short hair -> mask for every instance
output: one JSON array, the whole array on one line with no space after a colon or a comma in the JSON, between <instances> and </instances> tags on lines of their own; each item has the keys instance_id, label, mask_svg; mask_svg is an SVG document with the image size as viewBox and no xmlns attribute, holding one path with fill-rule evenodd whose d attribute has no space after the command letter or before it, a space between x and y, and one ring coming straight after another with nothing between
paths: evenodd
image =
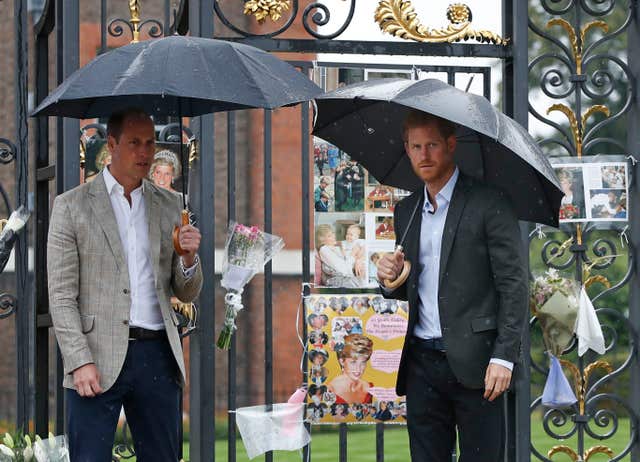
<instances>
[{"instance_id":1,"label":"short hair","mask_svg":"<svg viewBox=\"0 0 640 462\"><path fill-rule=\"evenodd\" d=\"M411 110L405 117L402 128L402 135L403 141L408 142L407 134L409 129L431 124L435 124L437 127L442 137L446 139L454 135L457 127L455 123L437 116L417 110Z\"/></svg>"},{"instance_id":2,"label":"short hair","mask_svg":"<svg viewBox=\"0 0 640 462\"><path fill-rule=\"evenodd\" d=\"M373 350L373 341L369 338L361 334L351 334L344 337L344 346L342 350L336 352L338 359L345 359L356 356L366 356L367 361L371 357Z\"/></svg>"},{"instance_id":3,"label":"short hair","mask_svg":"<svg viewBox=\"0 0 640 462\"><path fill-rule=\"evenodd\" d=\"M359 234L361 234L361 230L362 232L360 225L356 224L352 224L347 227L346 232L347 233L352 229L357 229Z\"/></svg>"},{"instance_id":4,"label":"short hair","mask_svg":"<svg viewBox=\"0 0 640 462\"><path fill-rule=\"evenodd\" d=\"M173 168L173 179L177 178L180 174L181 169L180 167L180 163L175 153L170 150L166 149L157 152L154 156L154 160L152 164L149 173L150 178L157 166L160 165L169 166Z\"/></svg>"},{"instance_id":5,"label":"short hair","mask_svg":"<svg viewBox=\"0 0 640 462\"><path fill-rule=\"evenodd\" d=\"M330 184L330 179L326 176L322 176L320 179L320 183L326 183L327 185Z\"/></svg>"},{"instance_id":6,"label":"short hair","mask_svg":"<svg viewBox=\"0 0 640 462\"><path fill-rule=\"evenodd\" d=\"M142 109L137 107L131 107L113 112L109 118L107 124L107 137L112 136L119 142L124 122L129 118L147 118L152 121L150 116Z\"/></svg>"}]
</instances>

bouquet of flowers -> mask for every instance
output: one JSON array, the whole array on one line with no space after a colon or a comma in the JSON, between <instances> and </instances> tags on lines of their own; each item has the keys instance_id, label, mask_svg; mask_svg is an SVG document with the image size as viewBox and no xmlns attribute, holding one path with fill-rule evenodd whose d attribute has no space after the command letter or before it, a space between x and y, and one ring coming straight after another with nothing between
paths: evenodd
<instances>
[{"instance_id":1,"label":"bouquet of flowers","mask_svg":"<svg viewBox=\"0 0 640 462\"><path fill-rule=\"evenodd\" d=\"M530 299L530 306L533 314L537 316L541 326L544 340L547 350L555 356L559 356L570 344L573 338L574 330L579 303L581 288L577 281L560 276L556 269L549 269L544 275L536 277L531 284Z\"/></svg>"},{"instance_id":2,"label":"bouquet of flowers","mask_svg":"<svg viewBox=\"0 0 640 462\"><path fill-rule=\"evenodd\" d=\"M55 436L50 432L47 440L42 440L37 434L33 443L28 435L12 437L8 432L2 439L0 445L0 462L70 462L69 453L65 438L64 436Z\"/></svg>"},{"instance_id":3,"label":"bouquet of flowers","mask_svg":"<svg viewBox=\"0 0 640 462\"><path fill-rule=\"evenodd\" d=\"M231 338L236 327L235 322L238 312L243 308L241 297L244 287L264 266L278 252L284 247L284 241L280 237L265 233L255 226L249 227L231 221L229 227L225 248L225 255L223 261L221 285L228 291L225 297L225 318L223 328L217 342L218 349L229 349Z\"/></svg>"}]
</instances>

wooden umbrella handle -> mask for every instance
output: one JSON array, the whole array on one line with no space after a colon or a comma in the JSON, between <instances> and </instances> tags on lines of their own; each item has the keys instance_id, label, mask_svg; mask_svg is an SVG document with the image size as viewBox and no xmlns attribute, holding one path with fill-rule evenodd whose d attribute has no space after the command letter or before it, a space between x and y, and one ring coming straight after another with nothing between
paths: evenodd
<instances>
[{"instance_id":1,"label":"wooden umbrella handle","mask_svg":"<svg viewBox=\"0 0 640 462\"><path fill-rule=\"evenodd\" d=\"M395 280L385 279L384 282L385 287L392 290L397 288L405 282L409 275L411 268L411 263L405 260L404 263L403 268L399 276ZM398 245L395 251L396 253L404 251L403 250L402 246Z\"/></svg>"},{"instance_id":2,"label":"wooden umbrella handle","mask_svg":"<svg viewBox=\"0 0 640 462\"><path fill-rule=\"evenodd\" d=\"M181 226L174 226L173 235L173 242L174 248L177 254L182 256L188 252L181 247L179 241L179 233ZM183 226L189 224L189 214L188 210L184 209L181 213L181 225Z\"/></svg>"}]
</instances>

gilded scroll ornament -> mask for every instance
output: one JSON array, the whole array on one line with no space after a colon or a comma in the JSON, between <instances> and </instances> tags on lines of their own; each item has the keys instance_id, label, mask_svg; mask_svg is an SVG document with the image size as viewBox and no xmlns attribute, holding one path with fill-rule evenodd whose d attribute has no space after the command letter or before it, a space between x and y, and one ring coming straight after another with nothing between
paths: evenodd
<instances>
[{"instance_id":1,"label":"gilded scroll ornament","mask_svg":"<svg viewBox=\"0 0 640 462\"><path fill-rule=\"evenodd\" d=\"M432 29L425 26L421 23L410 0L381 0L375 12L374 19L383 32L400 38L422 42L441 43L449 43L472 39L485 43L490 43L500 45L506 45L509 41L490 31L482 30L476 30L471 27L472 15L470 8L466 4L457 3L449 5L447 12L447 17L450 23L446 28Z\"/></svg>"},{"instance_id":2,"label":"gilded scroll ornament","mask_svg":"<svg viewBox=\"0 0 640 462\"><path fill-rule=\"evenodd\" d=\"M268 17L274 22L278 21L281 17L284 10L289 10L290 6L289 0L247 0L244 5L244 15L253 15L259 24L263 24Z\"/></svg>"}]
</instances>

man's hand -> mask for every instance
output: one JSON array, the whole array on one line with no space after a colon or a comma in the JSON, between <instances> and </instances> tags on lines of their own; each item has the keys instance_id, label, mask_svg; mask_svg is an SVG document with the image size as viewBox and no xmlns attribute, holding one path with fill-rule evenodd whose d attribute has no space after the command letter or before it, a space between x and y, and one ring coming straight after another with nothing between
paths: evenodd
<instances>
[{"instance_id":1,"label":"man's hand","mask_svg":"<svg viewBox=\"0 0 640 462\"><path fill-rule=\"evenodd\" d=\"M485 377L485 389L484 398L489 401L493 401L508 389L511 380L512 372L508 368L498 364L490 363L487 369Z\"/></svg>"},{"instance_id":2,"label":"man's hand","mask_svg":"<svg viewBox=\"0 0 640 462\"><path fill-rule=\"evenodd\" d=\"M100 375L95 364L89 363L78 368L73 371L73 382L78 394L82 397L86 397L91 398L103 392L103 390L100 385Z\"/></svg>"},{"instance_id":3,"label":"man's hand","mask_svg":"<svg viewBox=\"0 0 640 462\"><path fill-rule=\"evenodd\" d=\"M392 281L396 279L402 271L404 264L404 253L396 251L396 252L384 254L378 261L377 266L377 277L378 281L383 282L388 279Z\"/></svg>"},{"instance_id":4,"label":"man's hand","mask_svg":"<svg viewBox=\"0 0 640 462\"><path fill-rule=\"evenodd\" d=\"M184 266L188 268L194 265L196 255L200 245L201 235L198 229L193 226L188 224L181 227L179 233L179 244L187 253L182 256Z\"/></svg>"}]
</instances>

